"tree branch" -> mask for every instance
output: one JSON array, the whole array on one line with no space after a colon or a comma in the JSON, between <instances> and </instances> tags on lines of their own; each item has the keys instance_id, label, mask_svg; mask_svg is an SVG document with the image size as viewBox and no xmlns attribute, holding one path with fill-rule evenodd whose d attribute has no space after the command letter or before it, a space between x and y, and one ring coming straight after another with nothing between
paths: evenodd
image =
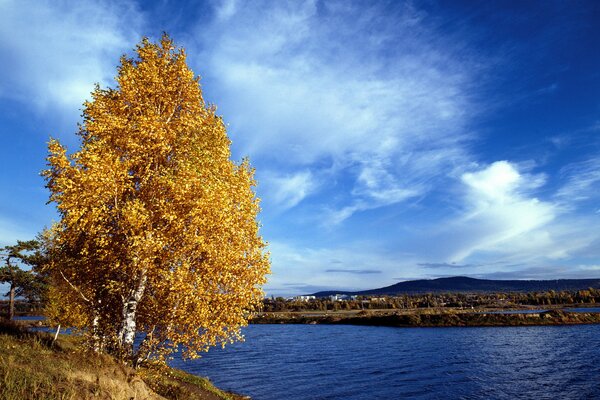
<instances>
[{"instance_id":1,"label":"tree branch","mask_svg":"<svg viewBox=\"0 0 600 400\"><path fill-rule=\"evenodd\" d=\"M82 297L82 299L89 303L91 303L91 300L86 297L81 291L81 290L71 283L65 276L62 271L59 271L60 274L65 281Z\"/></svg>"}]
</instances>

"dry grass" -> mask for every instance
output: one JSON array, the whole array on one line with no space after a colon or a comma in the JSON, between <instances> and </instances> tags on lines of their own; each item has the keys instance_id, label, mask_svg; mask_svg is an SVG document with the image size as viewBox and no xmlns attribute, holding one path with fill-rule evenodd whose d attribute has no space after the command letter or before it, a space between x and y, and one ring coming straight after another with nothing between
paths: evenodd
<instances>
[{"instance_id":1,"label":"dry grass","mask_svg":"<svg viewBox=\"0 0 600 400\"><path fill-rule=\"evenodd\" d=\"M222 392L216 388L206 379L165 367L154 366L136 371L105 355L98 355L84 351L79 345L77 337L67 336L60 336L58 341L52 345L52 337L47 334L30 332L15 324L0 320L0 399L7 400L47 399L74 400L84 399L117 400L193 399L212 400L226 399L233 400L241 397Z\"/></svg>"},{"instance_id":2,"label":"dry grass","mask_svg":"<svg viewBox=\"0 0 600 400\"><path fill-rule=\"evenodd\" d=\"M208 379L189 374L179 370L157 365L152 367L141 369L139 372L143 379L153 390L166 398L182 400L186 399L219 400L238 400L247 398L235 394L224 392L215 387Z\"/></svg>"}]
</instances>

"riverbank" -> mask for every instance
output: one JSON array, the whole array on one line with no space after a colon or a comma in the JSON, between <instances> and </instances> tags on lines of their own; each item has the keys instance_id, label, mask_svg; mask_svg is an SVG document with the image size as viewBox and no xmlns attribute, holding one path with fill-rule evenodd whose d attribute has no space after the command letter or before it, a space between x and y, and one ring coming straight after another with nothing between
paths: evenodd
<instances>
[{"instance_id":1,"label":"riverbank","mask_svg":"<svg viewBox=\"0 0 600 400\"><path fill-rule=\"evenodd\" d=\"M547 311L523 313L499 313L494 311L486 312L461 312L395 313L386 312L332 313L312 313L304 314L282 313L264 313L256 316L250 321L254 324L329 324L352 325L384 326L395 327L452 327L475 326L517 326L595 324L600 324L600 313L576 312L567 312L556 309Z\"/></svg>"},{"instance_id":2,"label":"riverbank","mask_svg":"<svg viewBox=\"0 0 600 400\"><path fill-rule=\"evenodd\" d=\"M249 398L222 391L215 387L206 379L164 366L150 366L136 370L127 367L106 355L99 355L82 351L76 337L66 335L53 342L53 336L45 333L28 331L21 325L0 320L0 399L9 400L46 399L143 399L154 400L177 399L218 400L240 400Z\"/></svg>"}]
</instances>

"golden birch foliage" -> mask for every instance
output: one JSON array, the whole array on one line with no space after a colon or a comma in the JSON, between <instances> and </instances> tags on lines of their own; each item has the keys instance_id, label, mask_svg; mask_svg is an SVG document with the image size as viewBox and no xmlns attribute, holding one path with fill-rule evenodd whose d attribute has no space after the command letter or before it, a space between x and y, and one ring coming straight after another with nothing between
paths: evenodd
<instances>
[{"instance_id":1,"label":"golden birch foliage","mask_svg":"<svg viewBox=\"0 0 600 400\"><path fill-rule=\"evenodd\" d=\"M138 45L136 59L122 57L118 72L116 89L95 88L91 101L84 103L83 122L79 131L82 147L70 156L56 139L49 142L48 169L43 173L61 218L55 230L54 241L55 262L48 268L56 284L51 296L61 303L62 317L55 315L57 322L67 322L101 335L106 342L120 343L119 330L125 316L125 306L136 290L142 292L135 313L136 330L148 333L144 349L160 353L184 344L189 357L216 344L223 344L239 338L239 327L245 325L248 314L257 307L263 295L261 288L269 271L269 262L257 221L259 202L253 191L253 171L247 161L236 164L230 160L230 144L223 121L203 99L198 80L187 65L184 51L175 47L166 35L157 45L145 39ZM96 316L97 326L91 326Z\"/></svg>"}]
</instances>

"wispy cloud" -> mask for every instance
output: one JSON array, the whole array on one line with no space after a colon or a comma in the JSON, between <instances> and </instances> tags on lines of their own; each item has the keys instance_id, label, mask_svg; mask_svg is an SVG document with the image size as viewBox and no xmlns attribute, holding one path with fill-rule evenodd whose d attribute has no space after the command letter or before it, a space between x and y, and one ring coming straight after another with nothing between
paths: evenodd
<instances>
[{"instance_id":1,"label":"wispy cloud","mask_svg":"<svg viewBox=\"0 0 600 400\"><path fill-rule=\"evenodd\" d=\"M440 227L431 229L426 236L415 239L412 244L419 248L427 248L427 244L433 241L437 244L427 253L428 258L441 261L420 261L418 265L424 268L450 272L457 268L468 268L470 273L485 273L491 269L507 272L519 269L526 265L530 268L556 264L557 260L567 260L574 257L597 257L599 252L591 250L600 238L600 233L590 231L589 227L598 222L598 216L592 215L581 216L557 202L541 199L535 195L541 191L547 180L546 175L530 173L525 169L507 161L499 161L462 174L460 180L463 186L463 194L455 200L462 205L457 213L441 222Z\"/></svg>"},{"instance_id":2,"label":"wispy cloud","mask_svg":"<svg viewBox=\"0 0 600 400\"><path fill-rule=\"evenodd\" d=\"M327 170L329 182L344 179L344 184L336 187L336 196L323 204L333 222L341 222L357 212L406 201L428 191L433 178L445 169L461 162L465 156L464 142L469 136L464 128L467 117L466 110L472 115L477 112L469 93L474 67L465 53L461 61L454 57L452 40L441 40L424 14L407 4L384 10L380 5L361 5L344 2L305 2L220 4L216 13L227 15L226 23L219 17L208 27L202 22L196 37L201 55L195 59L199 66L208 64L204 81L220 99L219 107L226 114L237 150L283 172L296 176L307 168ZM281 193L266 190L263 196L281 202ZM294 206L297 197L293 196L282 203ZM256 134L237 137L235 132L252 132Z\"/></svg>"},{"instance_id":3,"label":"wispy cloud","mask_svg":"<svg viewBox=\"0 0 600 400\"><path fill-rule=\"evenodd\" d=\"M557 83L553 83L549 85L541 88L536 91L537 94L550 94L554 93L559 89L559 85Z\"/></svg>"},{"instance_id":4,"label":"wispy cloud","mask_svg":"<svg viewBox=\"0 0 600 400\"><path fill-rule=\"evenodd\" d=\"M375 284L383 286L392 280L396 270L402 267L403 263L399 262L394 255L385 254L375 246L367 243L351 243L348 247L320 248L306 247L280 241L270 243L273 266L273 272L269 279L267 291L293 292L286 287L286 282L299 282L316 287L327 287L333 290L367 289ZM335 260L335 265L332 269L331 260ZM352 249L361 248L360 253ZM364 279L365 275L372 277L367 280ZM351 265L352 268L341 267Z\"/></svg>"},{"instance_id":5,"label":"wispy cloud","mask_svg":"<svg viewBox=\"0 0 600 400\"><path fill-rule=\"evenodd\" d=\"M310 285L301 283L292 283L283 285L277 288L271 288L268 292L275 296L290 296L290 294L309 294L318 292L323 291L327 291L333 289L329 286Z\"/></svg>"},{"instance_id":6,"label":"wispy cloud","mask_svg":"<svg viewBox=\"0 0 600 400\"><path fill-rule=\"evenodd\" d=\"M555 195L561 202L566 205L591 199L598 199L600 196L598 189L600 186L600 157L594 157L580 162L569 164L561 169L560 174L566 182Z\"/></svg>"},{"instance_id":7,"label":"wispy cloud","mask_svg":"<svg viewBox=\"0 0 600 400\"><path fill-rule=\"evenodd\" d=\"M358 270L352 269L326 269L325 272L328 273L333 273L354 274L360 275L371 274L381 274L382 272L381 270L371 269L362 269Z\"/></svg>"},{"instance_id":8,"label":"wispy cloud","mask_svg":"<svg viewBox=\"0 0 600 400\"><path fill-rule=\"evenodd\" d=\"M141 23L140 15L134 6L125 2L91 1L84 0L75 2L29 1L8 0L0 2L0 49L7 58L0 66L0 96L36 105L39 110L52 109L71 116L76 119L84 99L88 98L95 82L105 86L112 81L120 55L128 51L139 39L136 29Z\"/></svg>"},{"instance_id":9,"label":"wispy cloud","mask_svg":"<svg viewBox=\"0 0 600 400\"><path fill-rule=\"evenodd\" d=\"M600 132L600 120L596 120L589 124L581 128L557 135L554 135L548 138L548 141L554 145L557 150L564 150L570 147L584 150L592 148L599 149L600 143L598 136L598 132ZM585 151L580 152L585 154Z\"/></svg>"},{"instance_id":10,"label":"wispy cloud","mask_svg":"<svg viewBox=\"0 0 600 400\"><path fill-rule=\"evenodd\" d=\"M432 269L456 269L471 268L475 266L472 264L463 264L451 263L447 263L443 262L445 263L418 263L417 265L421 267Z\"/></svg>"},{"instance_id":11,"label":"wispy cloud","mask_svg":"<svg viewBox=\"0 0 600 400\"><path fill-rule=\"evenodd\" d=\"M485 279L499 279L503 280L516 279L545 280L550 279L583 279L600 278L600 265L594 264L582 264L570 265L548 264L543 266L525 267L517 268L506 271L495 271L472 275L473 277Z\"/></svg>"},{"instance_id":12,"label":"wispy cloud","mask_svg":"<svg viewBox=\"0 0 600 400\"><path fill-rule=\"evenodd\" d=\"M217 19L221 21L226 21L236 13L238 6L238 0L223 0L223 1L215 3L214 7L215 7Z\"/></svg>"},{"instance_id":13,"label":"wispy cloud","mask_svg":"<svg viewBox=\"0 0 600 400\"><path fill-rule=\"evenodd\" d=\"M532 175L520 173L514 165L505 161L499 161L477 171L463 174L461 178L466 190L465 197L465 214L451 223L449 227L453 235L458 234L465 243L456 249L449 259L459 262L478 251L494 251L503 252L516 242L527 242L530 247L537 241L541 246L550 240L546 231L539 230L555 218L557 211L555 206L530 195L530 192L543 184L545 179L543 175Z\"/></svg>"},{"instance_id":14,"label":"wispy cloud","mask_svg":"<svg viewBox=\"0 0 600 400\"><path fill-rule=\"evenodd\" d=\"M275 206L283 210L291 208L295 206L299 203L307 196L316 189L318 185L310 171L305 170L298 172L280 175L275 173L269 173L261 174L261 185L265 187L264 192L269 193L268 198Z\"/></svg>"}]
</instances>

